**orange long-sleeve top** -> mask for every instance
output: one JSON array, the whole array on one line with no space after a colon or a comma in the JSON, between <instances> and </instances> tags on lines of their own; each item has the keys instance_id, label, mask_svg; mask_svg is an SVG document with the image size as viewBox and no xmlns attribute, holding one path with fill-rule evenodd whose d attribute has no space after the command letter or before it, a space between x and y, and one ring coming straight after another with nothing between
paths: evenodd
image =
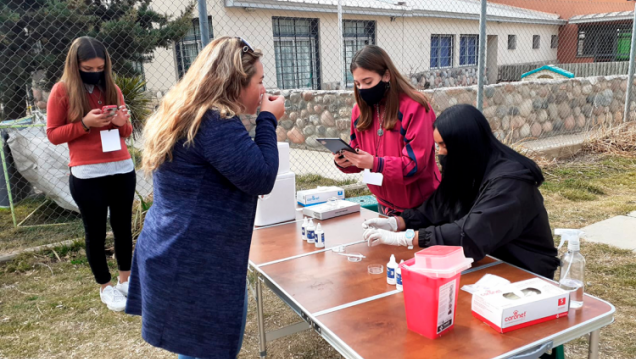
<instances>
[{"instance_id":1,"label":"orange long-sleeve top","mask_svg":"<svg viewBox=\"0 0 636 359\"><path fill-rule=\"evenodd\" d=\"M51 143L56 145L68 143L70 158L69 167L92 164L121 161L131 158L124 140L131 135L133 129L130 122L118 128L121 142L121 150L103 153L101 141L100 131L113 129L117 126L110 125L85 131L81 121L72 122L68 121L68 111L69 101L65 85L59 82L52 88L47 105L47 136ZM100 89L96 85L92 94L88 96L91 109L100 109L103 105L98 104L98 99L102 98ZM124 106L124 100L121 90L117 88L120 104Z\"/></svg>"}]
</instances>

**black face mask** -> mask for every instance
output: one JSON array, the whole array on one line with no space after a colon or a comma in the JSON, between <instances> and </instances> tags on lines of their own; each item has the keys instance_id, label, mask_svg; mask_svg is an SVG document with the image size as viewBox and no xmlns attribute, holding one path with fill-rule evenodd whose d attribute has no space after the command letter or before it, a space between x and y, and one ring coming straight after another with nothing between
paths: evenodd
<instances>
[{"instance_id":1,"label":"black face mask","mask_svg":"<svg viewBox=\"0 0 636 359\"><path fill-rule=\"evenodd\" d=\"M371 88L365 89L359 89L358 91L361 97L369 106L373 106L379 103L383 99L388 88L389 84L388 82L380 81L378 84Z\"/></svg>"},{"instance_id":2,"label":"black face mask","mask_svg":"<svg viewBox=\"0 0 636 359\"><path fill-rule=\"evenodd\" d=\"M85 72L80 70L80 76L83 82L83 83L91 85L96 85L103 79L104 75L104 71L96 72Z\"/></svg>"},{"instance_id":3,"label":"black face mask","mask_svg":"<svg viewBox=\"0 0 636 359\"><path fill-rule=\"evenodd\" d=\"M442 172L444 170L446 163L446 155L437 155L438 160L442 168Z\"/></svg>"}]
</instances>

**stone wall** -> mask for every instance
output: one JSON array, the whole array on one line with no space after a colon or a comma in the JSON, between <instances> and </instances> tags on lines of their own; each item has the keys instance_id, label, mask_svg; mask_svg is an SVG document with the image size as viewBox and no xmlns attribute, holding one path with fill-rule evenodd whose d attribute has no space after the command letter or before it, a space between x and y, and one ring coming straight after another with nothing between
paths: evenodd
<instances>
[{"instance_id":1,"label":"stone wall","mask_svg":"<svg viewBox=\"0 0 636 359\"><path fill-rule=\"evenodd\" d=\"M453 87L460 86L469 86L477 84L478 80L478 71L477 67L462 67L458 68L454 68L431 70L410 75L409 77L413 85L421 90ZM485 74L484 80L487 81L487 74Z\"/></svg>"},{"instance_id":2,"label":"stone wall","mask_svg":"<svg viewBox=\"0 0 636 359\"><path fill-rule=\"evenodd\" d=\"M417 72L409 74L405 74L406 78L410 79L411 83L420 90L444 88L460 86L469 86L478 84L478 71L477 67L459 67L455 68L433 69L422 72ZM336 90L340 90L340 83L322 83L322 89L331 91ZM486 70L484 81L487 85L487 68Z\"/></svg>"},{"instance_id":3,"label":"stone wall","mask_svg":"<svg viewBox=\"0 0 636 359\"><path fill-rule=\"evenodd\" d=\"M513 142L573 133L582 132L599 125L622 122L627 80L627 76L579 78L564 80L516 82L486 86L484 93L484 113L497 137ZM339 137L348 142L351 122L351 110L355 102L352 91L286 91L273 92L286 97L286 115L280 120L277 130L278 141L288 141L293 147L322 150L324 149L314 140L318 137ZM477 86L429 90L423 91L431 101L436 114L455 104L476 104ZM254 117L244 117L243 123L254 136ZM632 109L636 112L636 103L632 102Z\"/></svg>"}]
</instances>

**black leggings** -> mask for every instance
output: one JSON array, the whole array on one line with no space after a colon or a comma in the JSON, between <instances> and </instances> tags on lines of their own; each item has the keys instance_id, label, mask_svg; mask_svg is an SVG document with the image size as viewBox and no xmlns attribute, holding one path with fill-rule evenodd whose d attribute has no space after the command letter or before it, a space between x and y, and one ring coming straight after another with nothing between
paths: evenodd
<instances>
[{"instance_id":1,"label":"black leggings","mask_svg":"<svg viewBox=\"0 0 636 359\"><path fill-rule=\"evenodd\" d=\"M132 250L132 235L131 231L132 209L136 183L136 174L134 170L128 173L88 179L79 179L70 174L70 192L80 211L85 229L86 252L89 264L96 280L99 285L109 283L111 278L104 250L107 220L107 210L110 209L110 222L115 240L115 254L120 272L131 270Z\"/></svg>"}]
</instances>

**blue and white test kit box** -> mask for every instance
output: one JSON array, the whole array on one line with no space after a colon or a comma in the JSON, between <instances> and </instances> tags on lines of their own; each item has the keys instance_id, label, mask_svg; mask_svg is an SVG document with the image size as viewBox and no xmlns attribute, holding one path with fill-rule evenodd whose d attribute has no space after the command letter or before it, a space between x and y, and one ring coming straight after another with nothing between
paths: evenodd
<instances>
[{"instance_id":1,"label":"blue and white test kit box","mask_svg":"<svg viewBox=\"0 0 636 359\"><path fill-rule=\"evenodd\" d=\"M344 200L345 196L344 189L340 187L331 186L329 187L319 187L315 189L299 191L297 193L297 201L299 205L305 206L309 206L326 202L333 198Z\"/></svg>"}]
</instances>

